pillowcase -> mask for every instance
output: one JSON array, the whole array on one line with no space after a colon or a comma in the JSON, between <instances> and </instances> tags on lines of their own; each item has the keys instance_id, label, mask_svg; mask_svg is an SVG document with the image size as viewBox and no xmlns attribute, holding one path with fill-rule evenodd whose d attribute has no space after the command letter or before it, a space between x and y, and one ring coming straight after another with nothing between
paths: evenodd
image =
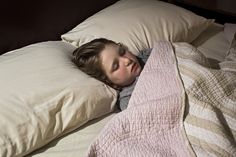
<instances>
[{"instance_id":1,"label":"pillowcase","mask_svg":"<svg viewBox=\"0 0 236 157\"><path fill-rule=\"evenodd\" d=\"M79 127L88 121L110 112L113 110L117 98L117 94L115 90L107 86L101 82L89 76L82 72L75 66L71 60L71 55L75 47L67 43L60 41L49 41L35 44L16 50L0 56L0 88L1 86L0 95L0 156L8 157L15 156L23 156L36 149L46 144L52 140Z\"/></svg>"},{"instance_id":2,"label":"pillowcase","mask_svg":"<svg viewBox=\"0 0 236 157\"><path fill-rule=\"evenodd\" d=\"M175 41L191 42L213 22L213 20L209 20L195 14L189 11L174 5L165 2L154 0L121 0L109 7L104 9L87 19L83 22L78 25L73 29L67 33L66 33L61 36L62 40L66 41L76 46L79 46L93 39L102 37L107 38L113 40L117 42L121 42L126 45L135 54L142 50L153 47L154 42L166 40L171 41Z\"/></svg>"}]
</instances>

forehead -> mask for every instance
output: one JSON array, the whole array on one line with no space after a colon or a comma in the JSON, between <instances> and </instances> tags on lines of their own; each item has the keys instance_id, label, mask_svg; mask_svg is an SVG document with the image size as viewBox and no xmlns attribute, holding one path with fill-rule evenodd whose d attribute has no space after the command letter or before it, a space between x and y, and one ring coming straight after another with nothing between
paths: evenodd
<instances>
[{"instance_id":1,"label":"forehead","mask_svg":"<svg viewBox=\"0 0 236 157\"><path fill-rule=\"evenodd\" d=\"M107 44L100 54L101 60L104 61L102 60L106 60L109 59L107 60L113 59L111 58L115 56L119 53L117 53L119 49L119 46L115 44L109 44L108 46Z\"/></svg>"},{"instance_id":2,"label":"forehead","mask_svg":"<svg viewBox=\"0 0 236 157\"><path fill-rule=\"evenodd\" d=\"M115 44L108 44L110 45L106 45L104 49L100 54L100 57L102 65L105 70L108 70L111 66L114 60L118 55L119 46Z\"/></svg>"}]
</instances>

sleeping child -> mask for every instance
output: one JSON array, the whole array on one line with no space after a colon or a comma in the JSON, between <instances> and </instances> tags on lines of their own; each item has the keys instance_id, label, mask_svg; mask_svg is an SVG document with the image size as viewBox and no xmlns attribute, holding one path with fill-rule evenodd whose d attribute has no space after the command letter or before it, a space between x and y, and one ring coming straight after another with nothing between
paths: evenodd
<instances>
[{"instance_id":1,"label":"sleeping child","mask_svg":"<svg viewBox=\"0 0 236 157\"><path fill-rule=\"evenodd\" d=\"M140 52L137 57L131 53L125 45L103 38L99 38L91 41L83 45L76 49L73 53L74 58L73 59L74 63L79 67L79 69L91 76L107 84L115 89L119 90L119 97L117 103L118 107L122 110L126 109L130 98L138 77L144 65L147 60L149 55L150 55L151 49L144 51Z\"/></svg>"},{"instance_id":2,"label":"sleeping child","mask_svg":"<svg viewBox=\"0 0 236 157\"><path fill-rule=\"evenodd\" d=\"M119 97L117 104L121 110L125 110L113 118L106 126L101 134L92 145L90 150L90 154L101 152L105 153L116 150L118 154L124 150L135 153L141 153L144 148L158 148L158 144L162 144L162 139L169 144L165 145L173 152L173 146L180 146L181 149L176 147L175 152L183 151L186 146L185 144L189 142L192 148L197 156L213 154L216 156L235 156L236 149L235 145L236 111L235 105L236 99L236 37L234 32L229 34L233 34L231 43L224 60L218 63L216 67L212 67L210 60L194 47L187 43L181 43L159 42L151 49L140 52L138 56L133 55L125 45L107 39L101 38L93 40L77 48L73 53L74 57L73 60L79 69L119 91ZM161 139L168 136L172 133L182 133L175 137L173 142L170 137ZM137 139L138 144L132 146L133 139ZM158 143L153 147L147 147L146 143L151 144ZM183 138L182 145L175 144ZM134 136L138 134L142 132L142 136ZM141 152L135 150L142 147ZM182 90L182 82L184 87L184 93ZM177 136L180 140L175 140ZM200 141L204 141L204 146ZM214 138L214 144L211 142ZM188 155L179 155L182 156L190 156ZM143 143L141 139L145 140ZM186 135L187 137L181 138ZM122 141L124 145L121 145Z\"/></svg>"}]
</instances>

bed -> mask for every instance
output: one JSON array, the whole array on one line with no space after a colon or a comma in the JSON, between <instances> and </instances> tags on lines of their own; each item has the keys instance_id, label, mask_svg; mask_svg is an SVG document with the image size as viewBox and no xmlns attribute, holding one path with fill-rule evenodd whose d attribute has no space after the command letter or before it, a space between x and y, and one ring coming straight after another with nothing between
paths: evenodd
<instances>
[{"instance_id":1,"label":"bed","mask_svg":"<svg viewBox=\"0 0 236 157\"><path fill-rule=\"evenodd\" d=\"M90 77L81 72L72 64L70 59L72 51L78 46L96 37L105 37L127 44L130 50L136 54L141 50L154 47L154 43L158 41L170 41L174 43L186 42L190 43L205 55L210 61L212 65L217 65L218 62L224 60L232 44L227 38L225 28L226 25L217 23L210 19L204 18L171 4L159 1L126 0L94 3L94 5L89 5L90 2L81 7L81 12L75 13L77 3L73 1L67 5L68 9L73 8L71 11L74 15L58 13L63 17L68 20L68 26L59 19L57 25L64 24L65 28L46 27L50 30L40 30L37 37L25 31L25 40L22 32L18 32L20 36L16 36L18 40L13 41L11 34L3 33L6 40L1 44L1 63L0 61L1 85L1 121L1 156L30 156L34 157L47 156L87 156L91 145L100 134L104 128L113 118L121 113L116 107L117 95L117 91ZM236 152L235 137L235 130L232 130L231 148L229 155L234 156ZM222 155L201 151L199 147L195 147L193 155L201 156ZM233 100L234 106L231 113L235 113L235 101ZM58 8L66 6L59 3ZM236 121L234 116L231 121ZM92 9L84 9L90 6ZM13 35L18 35L13 31ZM202 142L200 145L205 146ZM231 24L227 26L235 26Z\"/></svg>"}]
</instances>

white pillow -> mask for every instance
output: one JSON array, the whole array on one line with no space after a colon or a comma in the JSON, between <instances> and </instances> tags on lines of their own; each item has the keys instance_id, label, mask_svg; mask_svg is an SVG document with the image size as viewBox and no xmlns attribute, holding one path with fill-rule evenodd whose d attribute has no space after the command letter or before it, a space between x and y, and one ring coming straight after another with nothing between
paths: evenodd
<instances>
[{"instance_id":1,"label":"white pillow","mask_svg":"<svg viewBox=\"0 0 236 157\"><path fill-rule=\"evenodd\" d=\"M117 42L121 42L129 47L129 48L134 54L138 54L138 51L148 48L152 48L155 41L166 40L170 41L174 41L191 42L213 22L213 20L209 20L199 16L189 11L174 5L165 2L154 0L121 0L109 7L97 13L83 22L78 25L73 29L67 33L61 36L62 40L69 42L76 46L79 46L95 38L104 37L113 40Z\"/></svg>"},{"instance_id":2,"label":"white pillow","mask_svg":"<svg viewBox=\"0 0 236 157\"><path fill-rule=\"evenodd\" d=\"M87 121L98 117L112 111L115 104L117 95L116 91L97 80L90 77L79 70L72 62L70 56L75 47L67 43L60 41L47 42L39 43L16 50L0 56L0 118L0 156L8 157L15 156L22 156L50 142L51 140L71 131L87 122Z\"/></svg>"}]
</instances>

